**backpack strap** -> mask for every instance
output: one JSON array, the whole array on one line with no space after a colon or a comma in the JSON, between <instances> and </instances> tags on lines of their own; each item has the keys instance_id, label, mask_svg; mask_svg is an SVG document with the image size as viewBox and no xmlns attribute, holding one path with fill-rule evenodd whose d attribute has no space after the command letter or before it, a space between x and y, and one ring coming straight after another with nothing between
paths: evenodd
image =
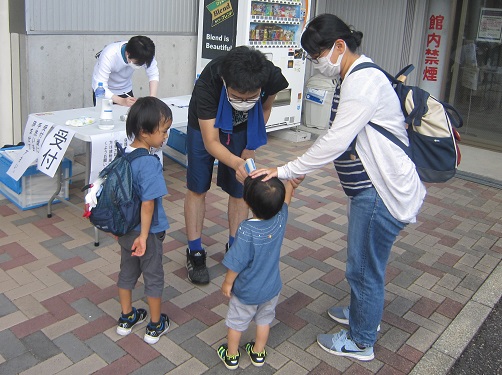
<instances>
[{"instance_id":1,"label":"backpack strap","mask_svg":"<svg viewBox=\"0 0 502 375\"><path fill-rule=\"evenodd\" d=\"M138 148L133 151L129 153L126 153L125 150L119 142L116 142L117 152L118 155L127 158L127 159L130 163L137 158L143 156L150 156L148 155L154 156L158 159L157 155L153 155L149 153L149 151L144 148Z\"/></svg>"},{"instance_id":2,"label":"backpack strap","mask_svg":"<svg viewBox=\"0 0 502 375\"><path fill-rule=\"evenodd\" d=\"M407 146L392 133L386 129L381 126L374 123L373 124L371 121L367 124L369 125L387 138L402 149L408 156L411 160L411 151L409 147Z\"/></svg>"},{"instance_id":3,"label":"backpack strap","mask_svg":"<svg viewBox=\"0 0 502 375\"><path fill-rule=\"evenodd\" d=\"M455 128L459 128L463 126L463 120L460 114L453 106L448 103L440 101L449 117L451 123Z\"/></svg>"},{"instance_id":4,"label":"backpack strap","mask_svg":"<svg viewBox=\"0 0 502 375\"><path fill-rule=\"evenodd\" d=\"M363 62L363 63L356 65L349 74L349 75L359 70L367 68L374 68L381 71L381 72L385 74L388 79L393 85L397 85L401 82L389 73L382 68L376 64L372 62ZM402 71L398 73L398 77L404 74L403 72L407 67L402 70ZM414 67L412 65L412 71Z\"/></svg>"},{"instance_id":5,"label":"backpack strap","mask_svg":"<svg viewBox=\"0 0 502 375\"><path fill-rule=\"evenodd\" d=\"M374 68L379 70L384 73L389 80L392 85L395 85L400 88L404 87L403 82L401 77L405 77L414 69L414 65L409 65L401 70L395 77L390 74L376 64L369 62L365 62L360 64L353 68L352 73L358 70L366 68ZM411 149L407 146L392 133L386 129L381 126L374 123L370 121L368 124L391 141L398 146L411 158ZM413 112L413 116L417 115Z\"/></svg>"},{"instance_id":6,"label":"backpack strap","mask_svg":"<svg viewBox=\"0 0 502 375\"><path fill-rule=\"evenodd\" d=\"M405 67L398 72L395 77L397 80L403 83L404 83L408 75L414 70L414 66L413 64L409 64L409 65Z\"/></svg>"},{"instance_id":7,"label":"backpack strap","mask_svg":"<svg viewBox=\"0 0 502 375\"><path fill-rule=\"evenodd\" d=\"M395 91L399 98L403 98L403 100L400 99L402 112L405 114L405 122L410 125L419 126L422 118L428 110L427 102L429 95L426 91L418 88L404 85L404 81L409 73L414 70L414 66L411 64L403 68L395 77L377 65L371 62L364 62L354 67L351 73L364 68L374 68L379 70L384 73L390 82L394 87ZM411 90L414 106L413 110L409 113L407 111L405 107L405 99Z\"/></svg>"}]
</instances>

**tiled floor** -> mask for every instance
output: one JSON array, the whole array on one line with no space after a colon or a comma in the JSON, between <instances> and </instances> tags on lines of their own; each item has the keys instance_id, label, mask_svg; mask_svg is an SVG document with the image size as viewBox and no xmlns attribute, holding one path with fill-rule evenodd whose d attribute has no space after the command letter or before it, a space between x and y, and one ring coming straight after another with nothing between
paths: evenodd
<instances>
[{"instance_id":1,"label":"tiled floor","mask_svg":"<svg viewBox=\"0 0 502 375\"><path fill-rule=\"evenodd\" d=\"M387 270L386 305L374 361L363 363L331 355L320 349L315 340L317 333L335 332L342 328L328 317L326 310L333 304L346 304L349 299L349 286L344 278L346 235L345 198L332 168L328 166L309 176L297 192L291 206L289 225L282 252L281 269L284 286L268 345L267 364L261 368L254 368L247 357L242 357L239 372L267 374L381 374L434 373L442 373L429 370L440 357L443 372L449 367L489 311L493 298L477 298L487 284L493 296L500 296L502 283L493 282L494 275L500 275L502 252L502 191L456 178L447 183L428 187L428 195L417 223L405 228L394 247ZM209 193L204 233L212 282L208 286L196 287L187 280L185 266L185 238L183 210L185 168L165 158L165 178L170 193L163 201L172 225L164 247L165 288L162 309L172 318L171 330L152 347L142 341L144 325L125 338L115 334L115 324L120 310L115 283L119 268L119 247L113 238L102 234L100 247L93 247L93 228L74 208L61 204L55 206L52 218L46 218L46 207L22 212L0 196L0 374L219 374L227 372L214 350L225 338L226 300L219 291L225 269L220 263L227 238L225 195L215 187ZM278 165L302 153L311 142L291 143L271 136L269 144L258 152L257 165ZM72 185L71 202L82 204L81 180ZM146 307L141 283L133 294L136 307ZM472 306L476 307L474 318L462 320ZM457 352L440 349L445 339L449 348L460 348ZM455 333L466 331L460 343L455 342ZM252 337L252 331L243 336L242 344Z\"/></svg>"}]
</instances>

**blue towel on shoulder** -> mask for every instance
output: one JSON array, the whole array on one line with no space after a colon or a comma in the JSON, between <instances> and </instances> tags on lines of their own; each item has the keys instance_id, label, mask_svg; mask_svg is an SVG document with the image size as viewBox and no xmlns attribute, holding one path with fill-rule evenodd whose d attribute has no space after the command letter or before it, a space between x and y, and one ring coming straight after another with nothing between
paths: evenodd
<instances>
[{"instance_id":1,"label":"blue towel on shoulder","mask_svg":"<svg viewBox=\"0 0 502 375\"><path fill-rule=\"evenodd\" d=\"M255 150L261 146L265 145L267 142L267 138L264 121L262 104L260 99L252 109L248 111L247 138L247 144L246 149ZM227 98L227 93L224 85L221 92L217 115L216 116L215 127L220 129L225 133L232 134L233 130L233 126L232 107Z\"/></svg>"}]
</instances>

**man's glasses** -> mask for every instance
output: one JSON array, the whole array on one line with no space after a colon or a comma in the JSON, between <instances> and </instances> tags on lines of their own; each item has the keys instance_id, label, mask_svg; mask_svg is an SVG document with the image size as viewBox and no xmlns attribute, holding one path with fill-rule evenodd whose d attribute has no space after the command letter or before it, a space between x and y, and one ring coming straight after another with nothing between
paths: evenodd
<instances>
[{"instance_id":1,"label":"man's glasses","mask_svg":"<svg viewBox=\"0 0 502 375\"><path fill-rule=\"evenodd\" d=\"M227 97L229 101L229 102L234 103L245 103L243 102L250 103L255 103L259 101L260 99L260 95L256 97L252 98L245 99L239 98L232 98L227 95Z\"/></svg>"},{"instance_id":2,"label":"man's glasses","mask_svg":"<svg viewBox=\"0 0 502 375\"><path fill-rule=\"evenodd\" d=\"M261 92L255 97L245 99L239 98L231 98L229 95L228 89L224 80L223 83L227 92L226 91L228 101L232 103L256 103L260 100L261 96Z\"/></svg>"}]
</instances>

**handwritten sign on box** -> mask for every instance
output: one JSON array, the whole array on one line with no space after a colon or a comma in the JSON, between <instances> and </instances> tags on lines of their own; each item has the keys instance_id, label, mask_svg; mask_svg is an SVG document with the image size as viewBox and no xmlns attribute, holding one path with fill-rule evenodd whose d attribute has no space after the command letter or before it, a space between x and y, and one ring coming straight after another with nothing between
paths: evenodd
<instances>
[{"instance_id":1,"label":"handwritten sign on box","mask_svg":"<svg viewBox=\"0 0 502 375\"><path fill-rule=\"evenodd\" d=\"M12 163L7 172L10 177L17 181L21 178L31 164L38 159L40 148L48 132L52 128L53 123L32 115L30 115L25 126L23 138L25 145L12 161Z\"/></svg>"}]
</instances>

